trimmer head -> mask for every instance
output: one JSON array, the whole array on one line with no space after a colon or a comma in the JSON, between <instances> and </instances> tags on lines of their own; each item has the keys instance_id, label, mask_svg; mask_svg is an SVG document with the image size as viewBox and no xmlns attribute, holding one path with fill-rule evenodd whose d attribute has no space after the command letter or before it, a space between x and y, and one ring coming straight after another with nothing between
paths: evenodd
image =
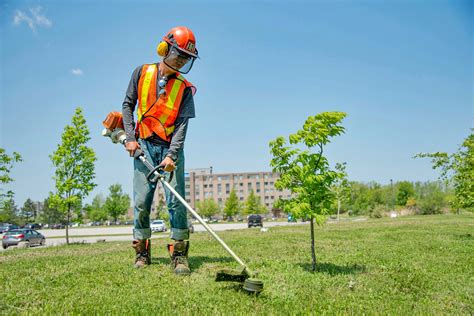
<instances>
[{"instance_id":1,"label":"trimmer head","mask_svg":"<svg viewBox=\"0 0 474 316\"><path fill-rule=\"evenodd\" d=\"M259 279L255 278L249 278L244 281L243 289L249 292L257 294L258 293L262 291L263 291L263 281Z\"/></svg>"},{"instance_id":2,"label":"trimmer head","mask_svg":"<svg viewBox=\"0 0 474 316\"><path fill-rule=\"evenodd\" d=\"M255 293L256 294L263 291L263 283L260 279L256 278L253 273L249 273L245 267L235 270L228 269L224 269L217 272L216 277L216 281L220 282L222 281L226 281L243 283L243 289L251 293Z\"/></svg>"}]
</instances>

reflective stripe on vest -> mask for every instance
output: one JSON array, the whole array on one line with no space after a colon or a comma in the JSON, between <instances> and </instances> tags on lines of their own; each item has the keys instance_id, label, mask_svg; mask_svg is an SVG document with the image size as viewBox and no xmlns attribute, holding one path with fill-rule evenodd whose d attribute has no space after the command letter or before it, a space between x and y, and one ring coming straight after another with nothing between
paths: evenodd
<instances>
[{"instance_id":1,"label":"reflective stripe on vest","mask_svg":"<svg viewBox=\"0 0 474 316\"><path fill-rule=\"evenodd\" d=\"M145 77L141 91L140 102L141 105L137 112L139 122L141 119L142 113L145 113L147 109L147 101L150 85L151 82L156 70L156 66L154 63L153 65L149 65L146 72Z\"/></svg>"},{"instance_id":2,"label":"reflective stripe on vest","mask_svg":"<svg viewBox=\"0 0 474 316\"><path fill-rule=\"evenodd\" d=\"M194 88L184 77L179 74L176 78L173 78L168 81L165 88L166 94L157 97L157 76L158 70L156 64L150 65L143 65L142 72L138 85L139 105L137 113L138 117L138 129L140 138L148 138L154 133L164 140L169 141L175 128L174 123L178 115L185 88L190 87Z\"/></svg>"}]
</instances>

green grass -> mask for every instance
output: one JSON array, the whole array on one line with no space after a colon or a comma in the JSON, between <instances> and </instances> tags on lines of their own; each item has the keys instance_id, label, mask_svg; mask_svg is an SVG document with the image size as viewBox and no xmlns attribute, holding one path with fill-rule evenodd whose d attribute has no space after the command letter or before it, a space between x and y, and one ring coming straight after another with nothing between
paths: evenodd
<instances>
[{"instance_id":1,"label":"green grass","mask_svg":"<svg viewBox=\"0 0 474 316\"><path fill-rule=\"evenodd\" d=\"M473 269L474 265L474 215L440 215L334 223L316 229L317 272L309 272L310 262L309 226L274 227L265 232L255 229L223 232L219 234L251 267L259 271L266 288L259 296L247 295L236 283L214 283L215 272L220 268L236 267L235 263L207 233L192 234L190 263L193 273L190 277L177 277L172 274L165 248L165 240L153 241L153 265L139 271L132 267L133 253L128 242L102 243L31 249L14 249L0 253L0 283L2 287L0 314L46 313L101 314L233 314L313 314L317 313L394 314L473 314L474 289Z\"/></svg>"}]
</instances>

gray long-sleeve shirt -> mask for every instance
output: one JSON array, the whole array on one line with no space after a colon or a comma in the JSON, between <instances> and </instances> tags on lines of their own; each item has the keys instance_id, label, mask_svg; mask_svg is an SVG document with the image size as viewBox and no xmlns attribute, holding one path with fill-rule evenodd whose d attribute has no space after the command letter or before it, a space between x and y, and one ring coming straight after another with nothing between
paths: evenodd
<instances>
[{"instance_id":1,"label":"gray long-sleeve shirt","mask_svg":"<svg viewBox=\"0 0 474 316\"><path fill-rule=\"evenodd\" d=\"M174 160L176 160L178 153L184 146L187 130L189 118L195 118L195 112L193 96L190 88L185 88L179 112L175 124L175 129L171 137L171 142L167 142L156 135L155 134L147 139L152 143L166 147L169 147L167 156ZM142 66L138 66L134 71L130 80L122 107L122 112L124 125L127 141L136 141L134 126L134 113L138 98L138 84L141 74ZM159 91L159 87L157 85L157 91Z\"/></svg>"}]
</instances>

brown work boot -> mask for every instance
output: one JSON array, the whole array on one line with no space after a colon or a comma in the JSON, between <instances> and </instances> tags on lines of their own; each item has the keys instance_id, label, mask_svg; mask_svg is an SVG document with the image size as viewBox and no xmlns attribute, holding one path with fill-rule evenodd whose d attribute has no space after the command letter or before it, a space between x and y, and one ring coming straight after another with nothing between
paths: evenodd
<instances>
[{"instance_id":1,"label":"brown work boot","mask_svg":"<svg viewBox=\"0 0 474 316\"><path fill-rule=\"evenodd\" d=\"M150 239L147 239L143 240L134 240L132 244L132 248L134 248L136 252L135 267L137 268L141 268L151 264L151 250Z\"/></svg>"},{"instance_id":2,"label":"brown work boot","mask_svg":"<svg viewBox=\"0 0 474 316\"><path fill-rule=\"evenodd\" d=\"M171 258L171 263L175 274L180 275L188 275L191 273L188 262L187 258L189 247L189 241L178 241L173 244L168 244L168 250L170 254Z\"/></svg>"}]
</instances>

